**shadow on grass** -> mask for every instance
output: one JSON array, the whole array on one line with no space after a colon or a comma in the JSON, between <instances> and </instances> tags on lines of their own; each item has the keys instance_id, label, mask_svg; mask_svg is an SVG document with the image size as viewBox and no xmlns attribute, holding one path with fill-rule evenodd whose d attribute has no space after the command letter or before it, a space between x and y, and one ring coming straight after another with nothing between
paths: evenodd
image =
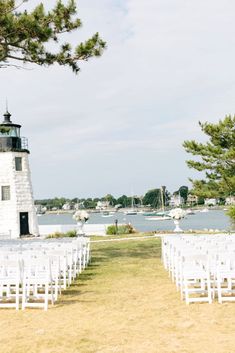
<instances>
[{"instance_id":1,"label":"shadow on grass","mask_svg":"<svg viewBox=\"0 0 235 353\"><path fill-rule=\"evenodd\" d=\"M79 303L92 303L95 301L91 300L83 300L79 298L77 298L77 296L74 298L68 299L62 300L64 299L61 299L56 303L54 307L57 308L69 305L73 305Z\"/></svg>"},{"instance_id":2,"label":"shadow on grass","mask_svg":"<svg viewBox=\"0 0 235 353\"><path fill-rule=\"evenodd\" d=\"M85 294L94 292L92 291L84 290L84 287L88 286L87 281L91 281L94 276L95 276L95 272L91 272L93 268L93 271L97 266L98 265L92 266L94 265L89 265L75 280L66 290L62 290L62 294L59 298L58 302L56 303L56 307L59 307L65 305L69 305L74 304L78 302L89 302L89 300L81 300L80 297Z\"/></svg>"},{"instance_id":3,"label":"shadow on grass","mask_svg":"<svg viewBox=\"0 0 235 353\"><path fill-rule=\"evenodd\" d=\"M56 307L59 307L65 305L69 305L77 303L88 302L94 302L91 300L87 300L81 299L81 296L84 295L94 293L94 291L85 290L81 287L86 286L86 284L82 283L78 283L71 285L67 290L63 290L62 293L62 297L61 295L56 305Z\"/></svg>"}]
</instances>

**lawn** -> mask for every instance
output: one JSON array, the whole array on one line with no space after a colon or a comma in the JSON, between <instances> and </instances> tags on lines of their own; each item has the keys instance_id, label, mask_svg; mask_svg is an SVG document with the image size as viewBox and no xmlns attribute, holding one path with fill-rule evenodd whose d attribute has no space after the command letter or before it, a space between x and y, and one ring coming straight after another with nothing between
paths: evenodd
<instances>
[{"instance_id":1,"label":"lawn","mask_svg":"<svg viewBox=\"0 0 235 353\"><path fill-rule=\"evenodd\" d=\"M160 257L160 240L156 238L143 239L139 240L124 240L117 242L101 242L92 244L92 264L60 298L56 305L46 312L36 309L29 309L22 311L0 309L0 353L23 353L27 352L42 353L110 353L114 352L127 353L195 353L231 353L235 351L234 327L235 323L235 302L221 305L217 303L210 304L192 304L188 306L180 301L180 297L161 264Z\"/></svg>"}]
</instances>

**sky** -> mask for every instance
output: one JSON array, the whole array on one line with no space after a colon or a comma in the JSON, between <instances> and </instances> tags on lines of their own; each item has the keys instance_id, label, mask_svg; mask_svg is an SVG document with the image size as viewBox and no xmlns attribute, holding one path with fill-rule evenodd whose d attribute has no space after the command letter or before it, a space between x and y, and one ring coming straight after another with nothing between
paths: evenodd
<instances>
[{"instance_id":1,"label":"sky","mask_svg":"<svg viewBox=\"0 0 235 353\"><path fill-rule=\"evenodd\" d=\"M81 71L77 76L68 68L56 66L47 68L29 64L23 69L9 68L0 70L0 112L4 113L6 96L13 122L22 124L21 135L29 138L30 160L34 195L37 199L56 197L100 197L110 193L116 197L125 194L143 195L148 190L165 185L171 193L183 185L191 185L188 178L201 178L201 174L188 168L185 161L191 157L181 147L184 140L206 141L197 122L217 122L226 115L235 113L235 37L234 23L235 3L231 0L98 0L78 0L78 16L82 21L83 27L64 38L75 45L88 38L98 31L108 45L102 57L81 64ZM37 0L30 0L24 6L29 8L37 4ZM43 1L49 9L53 6L54 0Z\"/></svg>"}]
</instances>

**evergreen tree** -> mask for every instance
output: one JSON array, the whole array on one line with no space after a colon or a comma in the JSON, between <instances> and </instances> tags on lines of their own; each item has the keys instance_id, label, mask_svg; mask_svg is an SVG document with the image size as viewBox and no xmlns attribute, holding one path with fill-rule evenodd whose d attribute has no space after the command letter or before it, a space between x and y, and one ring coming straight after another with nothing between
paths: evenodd
<instances>
[{"instance_id":1,"label":"evergreen tree","mask_svg":"<svg viewBox=\"0 0 235 353\"><path fill-rule=\"evenodd\" d=\"M81 27L81 20L75 17L77 12L76 5L74 0L69 0L67 5L63 4L61 0L58 0L54 8L50 11L46 12L42 3L37 6L33 11L29 12L28 11L18 12L19 7L27 0L18 3L14 0L0 0L0 68L11 66L17 66L16 62L29 63L34 63L40 65L50 66L55 63L65 66L69 66L76 74L80 70L78 62L86 60L92 57L96 57L101 55L105 47L105 43L100 37L98 32L86 41L77 45L73 51L71 44L66 42L62 43L58 49L54 52L48 49L48 44L54 42L59 46L59 40L62 34L67 32L71 32Z\"/></svg>"},{"instance_id":2,"label":"evergreen tree","mask_svg":"<svg viewBox=\"0 0 235 353\"><path fill-rule=\"evenodd\" d=\"M194 192L197 195L205 197L224 197L228 195L235 195L235 116L226 116L224 120L220 120L217 124L207 123L199 123L202 131L209 137L209 141L205 143L199 143L193 140L189 141L185 141L183 145L186 151L200 158L196 161L188 160L187 163L189 167L205 173L205 180L192 180Z\"/></svg>"}]
</instances>

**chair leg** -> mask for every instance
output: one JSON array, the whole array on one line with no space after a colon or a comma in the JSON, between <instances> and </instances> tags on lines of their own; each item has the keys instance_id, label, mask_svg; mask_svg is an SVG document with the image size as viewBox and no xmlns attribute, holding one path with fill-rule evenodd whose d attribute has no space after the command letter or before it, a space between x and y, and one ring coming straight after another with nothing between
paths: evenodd
<instances>
[{"instance_id":1,"label":"chair leg","mask_svg":"<svg viewBox=\"0 0 235 353\"><path fill-rule=\"evenodd\" d=\"M219 277L217 277L217 285L218 297L218 301L221 305L222 303L222 294L221 285L221 281Z\"/></svg>"},{"instance_id":2,"label":"chair leg","mask_svg":"<svg viewBox=\"0 0 235 353\"><path fill-rule=\"evenodd\" d=\"M22 310L25 310L26 302L27 289L26 286L27 286L25 281L24 280L22 287L23 285L22 292Z\"/></svg>"},{"instance_id":3,"label":"chair leg","mask_svg":"<svg viewBox=\"0 0 235 353\"><path fill-rule=\"evenodd\" d=\"M185 299L187 306L189 303L189 296L188 285L188 281L185 277L183 280L184 285Z\"/></svg>"},{"instance_id":4,"label":"chair leg","mask_svg":"<svg viewBox=\"0 0 235 353\"><path fill-rule=\"evenodd\" d=\"M16 310L19 310L19 283L17 283L16 286Z\"/></svg>"},{"instance_id":5,"label":"chair leg","mask_svg":"<svg viewBox=\"0 0 235 353\"><path fill-rule=\"evenodd\" d=\"M48 309L48 283L46 283L45 286L45 297L44 306L44 310L47 311Z\"/></svg>"},{"instance_id":6,"label":"chair leg","mask_svg":"<svg viewBox=\"0 0 235 353\"><path fill-rule=\"evenodd\" d=\"M211 282L209 274L208 273L207 283L208 299L209 304L212 304L212 298L213 292L211 286Z\"/></svg>"},{"instance_id":7,"label":"chair leg","mask_svg":"<svg viewBox=\"0 0 235 353\"><path fill-rule=\"evenodd\" d=\"M54 305L54 292L53 283L50 283L51 297L51 304ZM56 292L56 289L55 290Z\"/></svg>"}]
</instances>

